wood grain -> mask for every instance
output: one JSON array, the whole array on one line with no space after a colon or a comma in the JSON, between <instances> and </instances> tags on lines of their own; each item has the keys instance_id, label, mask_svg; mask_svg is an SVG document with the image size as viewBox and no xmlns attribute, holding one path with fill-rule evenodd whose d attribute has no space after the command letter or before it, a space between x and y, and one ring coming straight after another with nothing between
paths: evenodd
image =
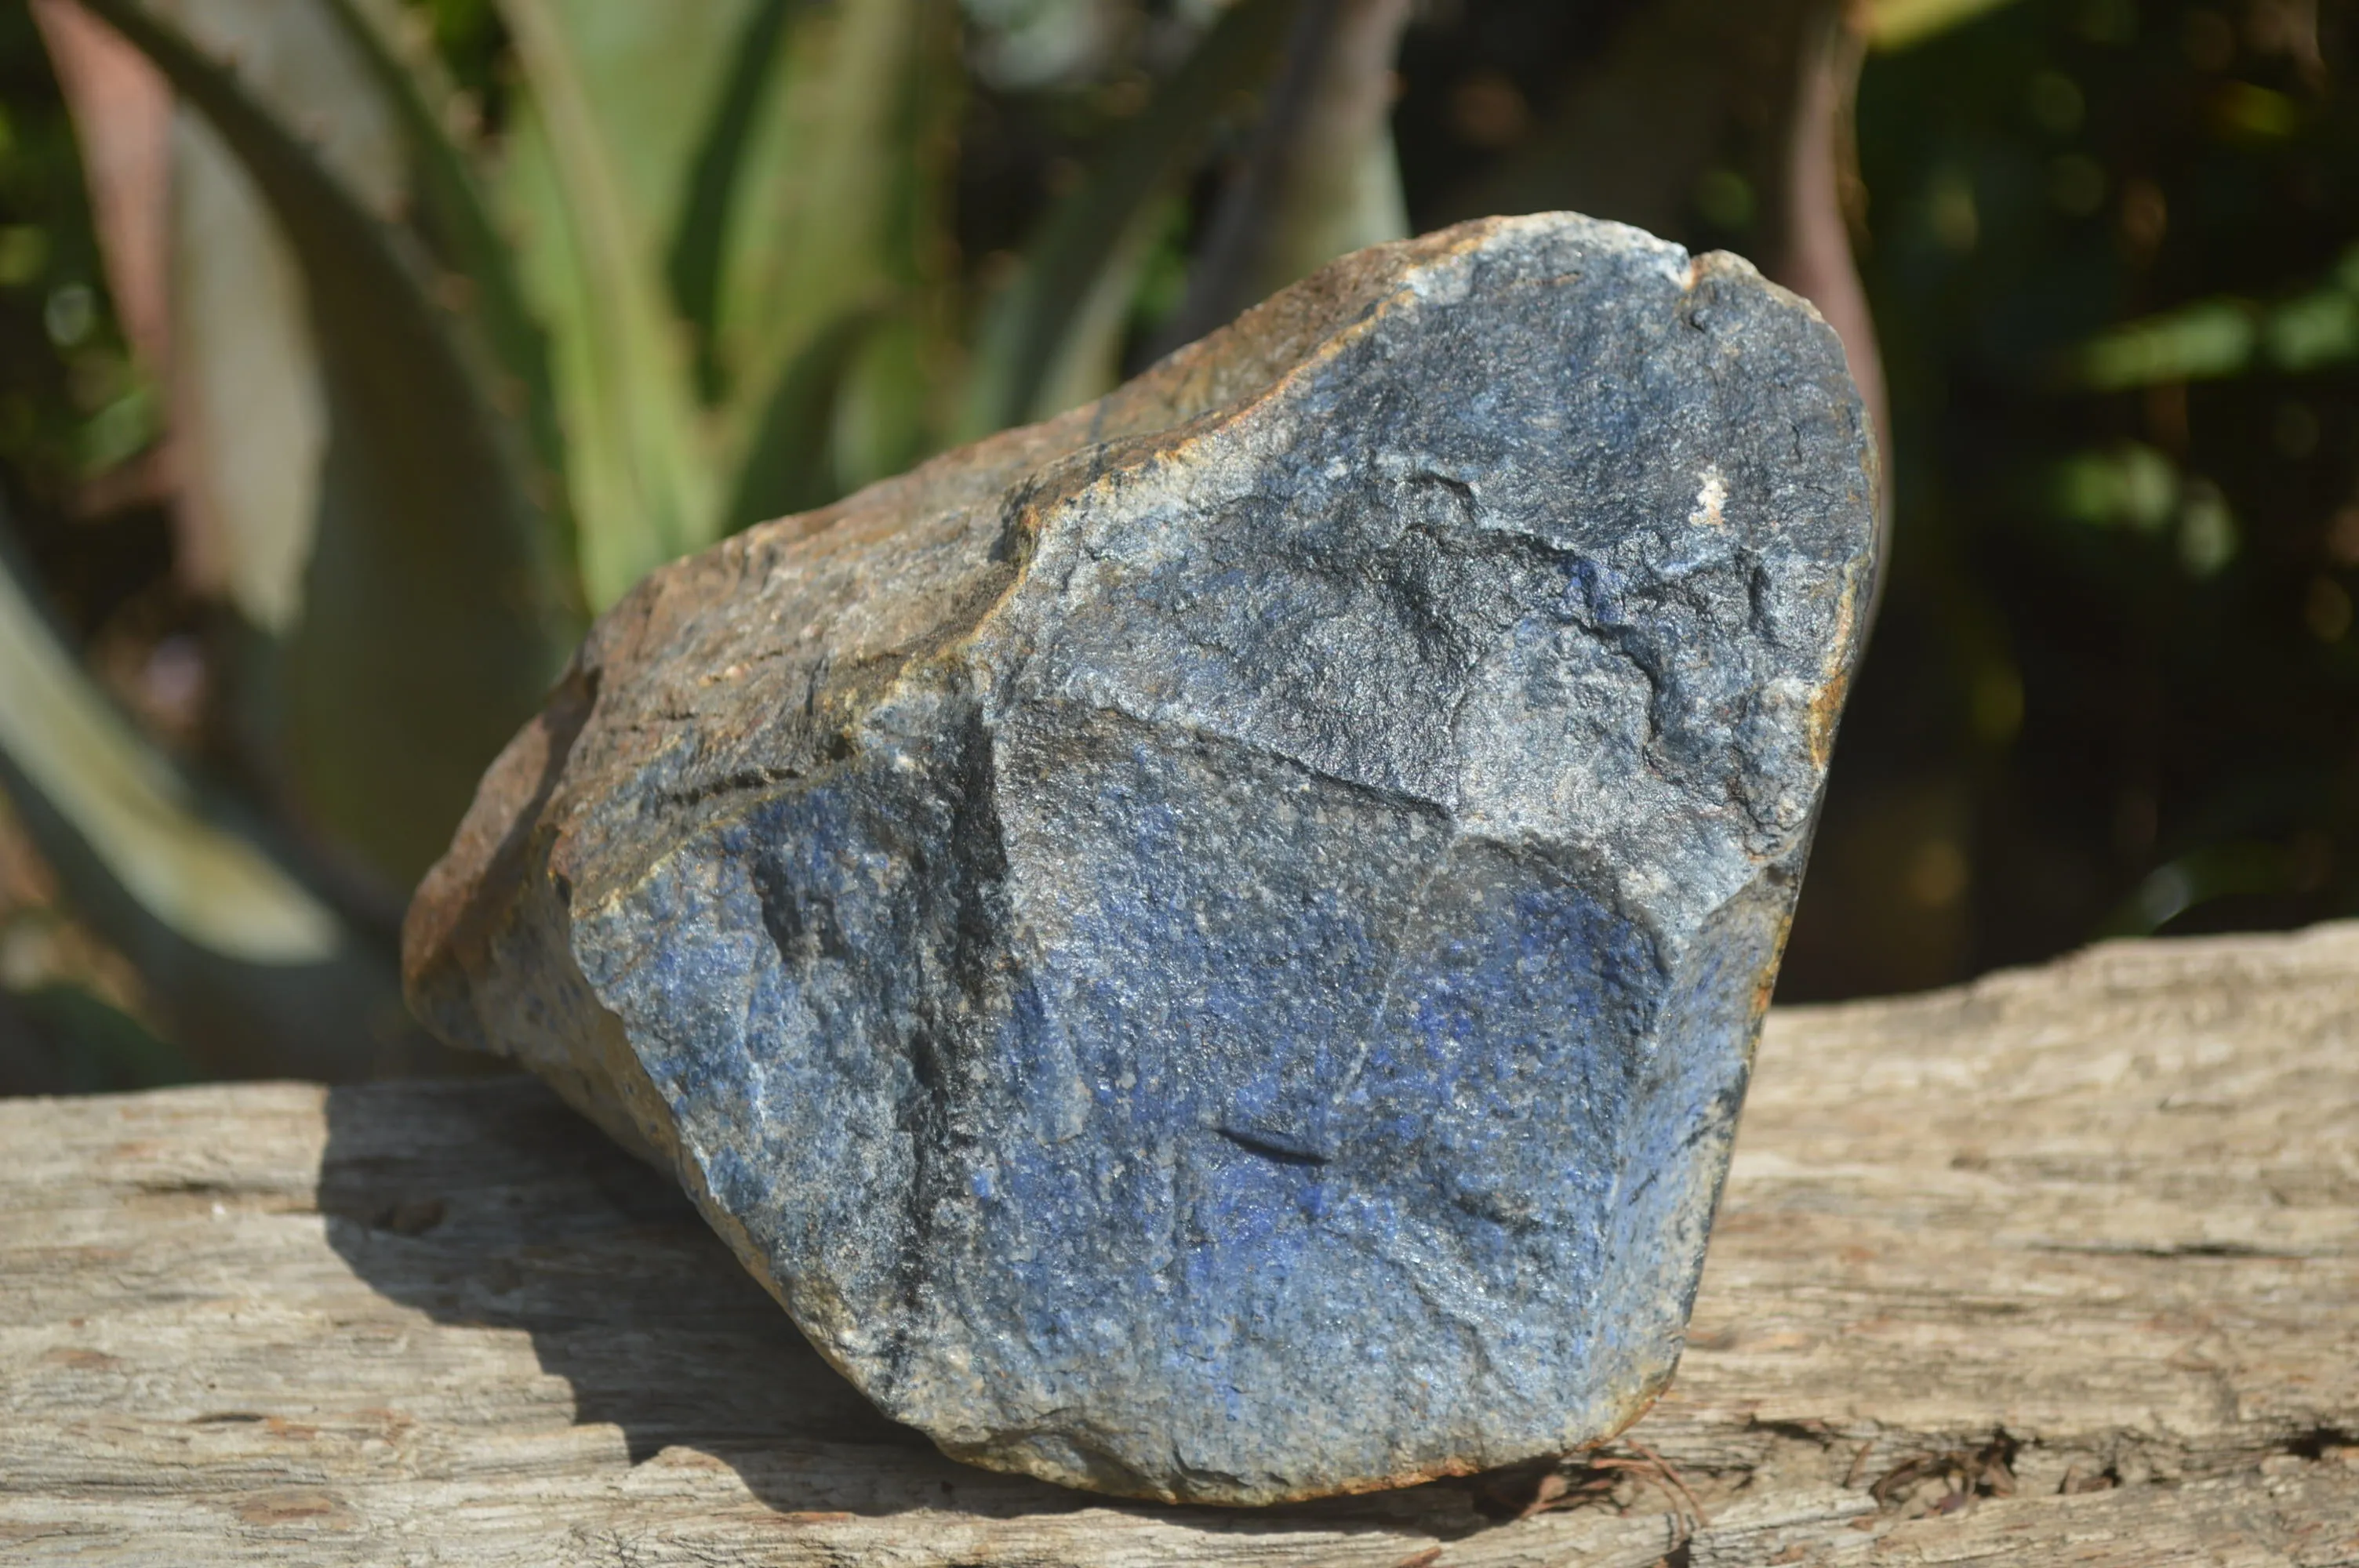
<instances>
[{"instance_id":1,"label":"wood grain","mask_svg":"<svg viewBox=\"0 0 2359 1568\"><path fill-rule=\"evenodd\" d=\"M673 1194L528 1083L216 1087L136 1096L0 1102L0 1560L86 1563L1321 1564L1444 1568L1657 1563L2359 1564L2359 925L2289 936L2123 945L1924 998L1774 1012L1677 1388L1621 1444L1562 1465L1262 1513L1123 1506L957 1465L875 1414L812 1354Z\"/></svg>"}]
</instances>

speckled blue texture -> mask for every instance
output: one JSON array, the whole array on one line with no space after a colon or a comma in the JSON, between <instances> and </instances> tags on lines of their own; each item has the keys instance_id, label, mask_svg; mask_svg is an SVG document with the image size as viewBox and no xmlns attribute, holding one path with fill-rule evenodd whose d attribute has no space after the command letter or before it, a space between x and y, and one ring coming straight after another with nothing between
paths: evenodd
<instances>
[{"instance_id":1,"label":"speckled blue texture","mask_svg":"<svg viewBox=\"0 0 2359 1568\"><path fill-rule=\"evenodd\" d=\"M516 1053L665 1160L819 1346L884 1408L964 1457L1134 1496L1256 1502L1501 1464L1593 1441L1634 1416L1670 1375L1818 795L1873 546L1869 442L1832 334L1735 261L1690 259L1631 231L1558 216L1475 226L1360 262L1316 331L1275 307L1015 455L889 528L882 506L676 568L592 636L563 716L521 740L452 858L483 936L413 938L413 990L444 1032ZM1223 392L1218 367L1250 356L1256 330L1288 349Z\"/></svg>"}]
</instances>

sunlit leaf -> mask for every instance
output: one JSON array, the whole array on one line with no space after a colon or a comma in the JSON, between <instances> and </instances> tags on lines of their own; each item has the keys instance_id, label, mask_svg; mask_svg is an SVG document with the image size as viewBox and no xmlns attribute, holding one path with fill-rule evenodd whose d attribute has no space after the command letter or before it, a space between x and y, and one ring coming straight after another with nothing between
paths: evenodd
<instances>
[{"instance_id":1,"label":"sunlit leaf","mask_svg":"<svg viewBox=\"0 0 2359 1568\"><path fill-rule=\"evenodd\" d=\"M2097 934L2101 936L2148 935L2193 908L2219 898L2284 892L2295 880L2294 858L2278 845L2253 840L2237 840L2208 845L2170 860L2147 875L2129 897L2108 916Z\"/></svg>"},{"instance_id":2,"label":"sunlit leaf","mask_svg":"<svg viewBox=\"0 0 2359 1568\"><path fill-rule=\"evenodd\" d=\"M245 841L201 820L186 786L98 694L55 640L12 574L0 568L0 686L9 696L0 706L0 748L34 790L73 827L117 881L151 914L192 943L245 963L300 964L326 958L341 941L339 922L330 909Z\"/></svg>"},{"instance_id":3,"label":"sunlit leaf","mask_svg":"<svg viewBox=\"0 0 2359 1568\"><path fill-rule=\"evenodd\" d=\"M2070 361L2074 379L2092 389L2106 391L2234 376L2263 362L2284 372L2302 373L2359 358L2359 247L2338 260L2322 285L2264 307L2236 298L2210 298L2113 328L2080 346Z\"/></svg>"},{"instance_id":4,"label":"sunlit leaf","mask_svg":"<svg viewBox=\"0 0 2359 1568\"><path fill-rule=\"evenodd\" d=\"M789 17L805 0L752 0L688 178L684 205L672 232L665 266L675 303L697 337L701 389L709 401L721 395L724 375L716 341L728 240L746 185L766 185L778 177L777 114L767 113L776 103Z\"/></svg>"},{"instance_id":5,"label":"sunlit leaf","mask_svg":"<svg viewBox=\"0 0 2359 1568\"><path fill-rule=\"evenodd\" d=\"M694 168L712 137L714 108L742 70L757 12L771 0L696 0L695 4L616 5L607 0L530 0L521 8L506 0L490 0L515 44L526 95L546 109L548 93L568 82L581 91L603 173L625 219L653 243L645 258L660 280L670 240L690 206ZM549 38L563 45L563 80L543 81L534 57ZM756 101L766 108L771 92L760 90Z\"/></svg>"},{"instance_id":6,"label":"sunlit leaf","mask_svg":"<svg viewBox=\"0 0 2359 1568\"><path fill-rule=\"evenodd\" d=\"M1868 32L1873 46L1880 50L1900 49L1925 41L2010 4L2012 0L1873 0L1868 8Z\"/></svg>"},{"instance_id":7,"label":"sunlit leaf","mask_svg":"<svg viewBox=\"0 0 2359 1568\"><path fill-rule=\"evenodd\" d=\"M2106 391L2224 376L2243 371L2251 362L2258 337L2256 310L2244 301L2216 298L2110 330L2085 345L2077 356L2078 379L2092 389Z\"/></svg>"},{"instance_id":8,"label":"sunlit leaf","mask_svg":"<svg viewBox=\"0 0 2359 1568\"><path fill-rule=\"evenodd\" d=\"M749 145L726 238L714 342L731 391L722 412L720 451L756 461L783 385L817 338L853 313L877 312L882 326L865 337L849 371L830 443L841 484L854 485L896 470L935 444L953 358L953 259L947 219L962 77L954 7L945 0L870 0L863 5L802 10L792 21L781 81Z\"/></svg>"},{"instance_id":9,"label":"sunlit leaf","mask_svg":"<svg viewBox=\"0 0 2359 1568\"><path fill-rule=\"evenodd\" d=\"M2279 368L2291 372L2303 372L2359 357L2359 299L2340 287L2316 291L2287 302L2270 312L2264 325L2263 339L2270 361Z\"/></svg>"},{"instance_id":10,"label":"sunlit leaf","mask_svg":"<svg viewBox=\"0 0 2359 1568\"><path fill-rule=\"evenodd\" d=\"M2299 128L2300 114L2293 99L2283 93L2241 81L2223 83L2212 101L2211 111L2214 124L2229 138L2255 142L2274 142L2290 136Z\"/></svg>"},{"instance_id":11,"label":"sunlit leaf","mask_svg":"<svg viewBox=\"0 0 2359 1568\"><path fill-rule=\"evenodd\" d=\"M329 419L326 391L298 261L254 181L209 122L183 107L174 135L168 276L172 420L179 446L179 504L187 515L183 571L199 589L225 595L250 623L274 636L288 635L301 619L304 574L319 514L321 471Z\"/></svg>"},{"instance_id":12,"label":"sunlit leaf","mask_svg":"<svg viewBox=\"0 0 2359 1568\"><path fill-rule=\"evenodd\" d=\"M531 97L530 112L512 134L508 181L530 244L530 279L556 330L556 376L565 427L582 571L593 606L605 606L648 570L715 537L720 521L710 462L701 444L684 340L661 287L656 222L645 211L679 163L682 141L670 130L678 113L626 121L613 96L616 30L636 17L640 41L650 25L684 37L708 8L587 5L553 0L502 0ZM664 81L669 60L714 53L683 47L642 51L634 61L642 81ZM593 88L590 62L603 63L609 74Z\"/></svg>"},{"instance_id":13,"label":"sunlit leaf","mask_svg":"<svg viewBox=\"0 0 2359 1568\"><path fill-rule=\"evenodd\" d=\"M2181 569L2190 578L2200 580L2214 577L2234 560L2241 546L2241 533L2233 512L2219 487L2208 481L2195 480L2185 487L2176 539L2176 551Z\"/></svg>"},{"instance_id":14,"label":"sunlit leaf","mask_svg":"<svg viewBox=\"0 0 2359 1568\"><path fill-rule=\"evenodd\" d=\"M326 409L314 526L302 579L299 617L266 661L255 713L294 802L310 825L396 886L405 886L443 847L482 768L538 698L576 632L563 562L555 557L522 421L501 407L498 365L418 246L248 88L242 65L218 59L138 0L92 0L92 7L153 59L237 157L300 266L300 291Z\"/></svg>"},{"instance_id":15,"label":"sunlit leaf","mask_svg":"<svg viewBox=\"0 0 2359 1568\"><path fill-rule=\"evenodd\" d=\"M2141 443L2126 442L2108 450L2080 453L2060 463L2050 474L2049 493L2052 508L2065 519L2096 526L2124 525L2143 533L2160 529L2178 506L2182 483L2177 468L2165 454Z\"/></svg>"}]
</instances>

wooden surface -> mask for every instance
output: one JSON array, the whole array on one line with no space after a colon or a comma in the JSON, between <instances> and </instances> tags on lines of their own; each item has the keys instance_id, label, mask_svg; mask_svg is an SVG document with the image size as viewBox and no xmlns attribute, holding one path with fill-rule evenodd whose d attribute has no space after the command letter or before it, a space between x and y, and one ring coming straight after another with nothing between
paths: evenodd
<instances>
[{"instance_id":1,"label":"wooden surface","mask_svg":"<svg viewBox=\"0 0 2359 1568\"><path fill-rule=\"evenodd\" d=\"M1626 1442L1582 1464L1258 1514L1123 1506L961 1467L875 1415L813 1356L674 1195L527 1084L209 1087L120 1098L0 1102L0 1560L49 1563L1337 1564L2163 1563L2359 1563L2359 925L2277 938L2124 946L1921 999L1773 1014L1679 1384Z\"/></svg>"}]
</instances>

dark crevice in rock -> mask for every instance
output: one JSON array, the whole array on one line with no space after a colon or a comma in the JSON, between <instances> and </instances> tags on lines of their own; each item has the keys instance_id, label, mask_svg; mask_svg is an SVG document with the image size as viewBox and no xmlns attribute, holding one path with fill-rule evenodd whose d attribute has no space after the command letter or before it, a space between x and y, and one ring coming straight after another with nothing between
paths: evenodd
<instances>
[{"instance_id":1,"label":"dark crevice in rock","mask_svg":"<svg viewBox=\"0 0 2359 1568\"><path fill-rule=\"evenodd\" d=\"M1248 1131L1222 1124L1213 1130L1223 1137L1250 1152L1280 1164L1317 1168L1329 1164L1335 1156L1301 1145L1298 1140L1263 1130Z\"/></svg>"}]
</instances>

